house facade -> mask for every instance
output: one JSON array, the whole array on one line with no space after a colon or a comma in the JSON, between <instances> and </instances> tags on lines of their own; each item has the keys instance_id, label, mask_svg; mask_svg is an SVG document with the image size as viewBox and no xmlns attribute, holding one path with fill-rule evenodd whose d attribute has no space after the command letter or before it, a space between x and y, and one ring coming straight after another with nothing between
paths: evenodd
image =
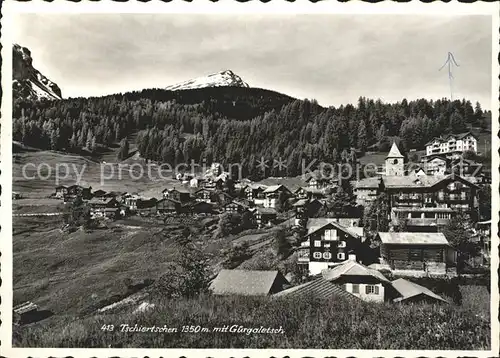
<instances>
[{"instance_id":1,"label":"house facade","mask_svg":"<svg viewBox=\"0 0 500 358\"><path fill-rule=\"evenodd\" d=\"M277 218L277 213L275 209L271 208L267 208L257 207L254 212L254 216L256 224L260 228L268 226L270 226L276 222Z\"/></svg>"},{"instance_id":2,"label":"house facade","mask_svg":"<svg viewBox=\"0 0 500 358\"><path fill-rule=\"evenodd\" d=\"M288 188L283 185L273 185L265 189L263 193L265 197L264 201L263 206L267 208L277 208L280 198L280 197L286 199L290 198L292 194Z\"/></svg>"},{"instance_id":3,"label":"house facade","mask_svg":"<svg viewBox=\"0 0 500 358\"><path fill-rule=\"evenodd\" d=\"M240 202L234 200L230 202L223 206L223 210L224 212L235 213L240 213L240 214L248 210L249 208L249 206Z\"/></svg>"},{"instance_id":4,"label":"house facade","mask_svg":"<svg viewBox=\"0 0 500 358\"><path fill-rule=\"evenodd\" d=\"M321 271L330 267L337 263L343 262L349 259L349 255L353 256L358 250L361 243L361 236L355 231L336 222L329 222L323 225L310 227L298 250L298 264L307 265L309 273L313 275L321 273Z\"/></svg>"},{"instance_id":5,"label":"house facade","mask_svg":"<svg viewBox=\"0 0 500 358\"><path fill-rule=\"evenodd\" d=\"M383 178L383 189L387 194L389 198L389 205L391 210L396 208L399 211L394 216L406 217L410 219L408 224L412 226L434 226L438 222L438 226L447 224L453 213L446 209L452 209L453 212L463 212L467 214L471 214L475 211L476 201L476 195L478 186L459 176L453 174L446 176L426 176L422 177L410 176L395 178L397 177L387 177Z\"/></svg>"},{"instance_id":6,"label":"house facade","mask_svg":"<svg viewBox=\"0 0 500 358\"><path fill-rule=\"evenodd\" d=\"M431 141L426 144L426 155L428 156L436 154L443 154L449 157L459 157L462 152L466 151L470 151L477 152L477 139L475 135L470 132L458 134L451 134L444 137L435 138Z\"/></svg>"},{"instance_id":7,"label":"house facade","mask_svg":"<svg viewBox=\"0 0 500 358\"><path fill-rule=\"evenodd\" d=\"M445 157L439 156L431 156L433 157L426 158L424 161L424 166L426 174L431 175L444 175L446 174L448 169L449 169L448 165L448 161Z\"/></svg>"},{"instance_id":8,"label":"house facade","mask_svg":"<svg viewBox=\"0 0 500 358\"><path fill-rule=\"evenodd\" d=\"M380 177L367 177L356 182L353 189L354 193L356 196L356 204L361 206L367 207L376 199L378 195L381 191L381 185L382 181Z\"/></svg>"},{"instance_id":9,"label":"house facade","mask_svg":"<svg viewBox=\"0 0 500 358\"><path fill-rule=\"evenodd\" d=\"M351 260L324 271L322 273L323 278L329 281L342 286L344 290L365 301L376 302L382 302L391 300L394 296L390 281L378 271L367 267Z\"/></svg>"},{"instance_id":10,"label":"house facade","mask_svg":"<svg viewBox=\"0 0 500 358\"><path fill-rule=\"evenodd\" d=\"M162 214L179 213L181 212L181 203L177 201L170 199L169 199L164 198L156 202L156 210L158 214Z\"/></svg>"},{"instance_id":11,"label":"house facade","mask_svg":"<svg viewBox=\"0 0 500 358\"><path fill-rule=\"evenodd\" d=\"M120 205L115 198L106 198L102 199L98 198L92 198L88 203L90 210L91 216L95 218L100 217L115 218L119 216L120 209Z\"/></svg>"}]
</instances>

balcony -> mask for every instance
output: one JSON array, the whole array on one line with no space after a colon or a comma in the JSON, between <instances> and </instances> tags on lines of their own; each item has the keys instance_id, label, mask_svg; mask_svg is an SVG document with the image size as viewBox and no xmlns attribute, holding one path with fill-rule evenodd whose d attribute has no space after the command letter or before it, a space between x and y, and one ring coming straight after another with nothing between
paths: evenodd
<instances>
[{"instance_id":1,"label":"balcony","mask_svg":"<svg viewBox=\"0 0 500 358\"><path fill-rule=\"evenodd\" d=\"M309 262L310 260L309 256L299 256L298 258L298 262Z\"/></svg>"},{"instance_id":2,"label":"balcony","mask_svg":"<svg viewBox=\"0 0 500 358\"><path fill-rule=\"evenodd\" d=\"M411 219L407 219L407 225L410 226L444 226L448 224L450 220L451 219L433 218L409 218Z\"/></svg>"}]
</instances>

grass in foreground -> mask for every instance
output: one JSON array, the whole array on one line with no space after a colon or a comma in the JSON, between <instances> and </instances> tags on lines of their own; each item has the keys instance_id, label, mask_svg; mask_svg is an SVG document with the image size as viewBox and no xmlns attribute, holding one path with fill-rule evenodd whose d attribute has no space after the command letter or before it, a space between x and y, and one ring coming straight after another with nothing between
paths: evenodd
<instances>
[{"instance_id":1,"label":"grass in foreground","mask_svg":"<svg viewBox=\"0 0 500 358\"><path fill-rule=\"evenodd\" d=\"M475 315L470 310L455 306L378 304L359 301L349 302L339 298L331 301L295 300L261 298L203 296L192 299L158 301L156 307L147 312L138 314L125 313L90 317L78 321L68 317L59 317L48 326L19 327L14 329L14 345L25 347L146 347L206 348L313 348L336 349L446 349L481 350L490 348L490 322ZM249 328L267 327L284 329L284 334L251 334L214 332L212 328L227 325L239 325ZM120 324L177 328L178 333L128 333L120 331ZM181 333L181 327L186 325L206 327L210 331L195 333ZM112 324L115 328L114 332L102 331L102 326Z\"/></svg>"}]
</instances>

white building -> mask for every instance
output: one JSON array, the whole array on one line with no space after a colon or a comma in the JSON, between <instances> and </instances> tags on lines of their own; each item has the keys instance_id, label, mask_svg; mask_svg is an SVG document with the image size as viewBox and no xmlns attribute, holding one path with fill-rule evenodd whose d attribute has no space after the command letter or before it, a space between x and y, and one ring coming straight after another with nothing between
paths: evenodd
<instances>
[{"instance_id":1,"label":"white building","mask_svg":"<svg viewBox=\"0 0 500 358\"><path fill-rule=\"evenodd\" d=\"M477 152L477 139L470 131L465 133L457 134L451 134L444 137L436 138L426 144L426 155L428 156L438 154L443 154L447 156L457 156L465 151L470 151Z\"/></svg>"},{"instance_id":2,"label":"white building","mask_svg":"<svg viewBox=\"0 0 500 358\"><path fill-rule=\"evenodd\" d=\"M390 281L378 271L367 267L354 261L348 261L331 269L325 270L322 273L323 278L329 281L340 285L348 292L366 301L379 302L383 302L389 299L386 295L387 288L391 286Z\"/></svg>"}]
</instances>

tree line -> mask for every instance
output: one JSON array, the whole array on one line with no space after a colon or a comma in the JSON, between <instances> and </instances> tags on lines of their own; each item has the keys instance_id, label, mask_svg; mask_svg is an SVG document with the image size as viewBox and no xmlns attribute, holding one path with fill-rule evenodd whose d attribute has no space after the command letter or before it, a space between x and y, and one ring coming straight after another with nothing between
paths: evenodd
<instances>
[{"instance_id":1,"label":"tree line","mask_svg":"<svg viewBox=\"0 0 500 358\"><path fill-rule=\"evenodd\" d=\"M191 99L188 91L181 91L183 95L173 96L171 91L151 90L94 98L75 98L66 100L32 102L20 99L14 101L13 118L13 139L37 148L77 152L84 150L94 152L100 146L114 146L121 142L120 159L125 158L129 144L126 136L138 132L136 142L139 152L144 158L174 165L193 161L210 163L216 161L226 165L239 162L245 176L256 178L264 176L294 176L301 173L302 162L322 161L334 164L346 161L354 149L361 153L371 150L388 151L392 141L396 141L404 154L410 149L423 149L427 141L444 134L466 132L471 126L488 128L486 114L477 102L474 107L468 100L420 100L391 103L360 97L356 105L323 108L314 100L296 100L268 91L246 93L240 88L235 95L228 88L203 96L203 90L196 90ZM267 172L260 170L256 165L263 160L269 165ZM275 160L283 161L284 167L272 166Z\"/></svg>"}]
</instances>

